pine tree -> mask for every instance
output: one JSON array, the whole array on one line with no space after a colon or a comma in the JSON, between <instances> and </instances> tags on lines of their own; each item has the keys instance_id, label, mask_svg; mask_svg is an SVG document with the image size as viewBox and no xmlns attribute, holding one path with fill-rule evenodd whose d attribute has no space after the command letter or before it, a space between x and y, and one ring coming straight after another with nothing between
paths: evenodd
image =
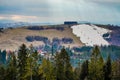
<instances>
[{"instance_id":1,"label":"pine tree","mask_svg":"<svg viewBox=\"0 0 120 80\"><path fill-rule=\"evenodd\" d=\"M56 72L56 76L57 80L65 80L65 78L64 67L63 60L61 60L60 53L57 53L55 57L55 62Z\"/></svg>"},{"instance_id":2,"label":"pine tree","mask_svg":"<svg viewBox=\"0 0 120 80\"><path fill-rule=\"evenodd\" d=\"M112 70L111 61L110 54L107 59L107 63L106 61L104 68L105 76L105 80L111 80L111 68Z\"/></svg>"},{"instance_id":3,"label":"pine tree","mask_svg":"<svg viewBox=\"0 0 120 80\"><path fill-rule=\"evenodd\" d=\"M117 60L112 63L112 80L119 80L120 78L120 59Z\"/></svg>"},{"instance_id":4,"label":"pine tree","mask_svg":"<svg viewBox=\"0 0 120 80\"><path fill-rule=\"evenodd\" d=\"M80 78L80 80L85 80L83 79L87 78L88 74L88 60L87 60L84 62L83 63L81 67Z\"/></svg>"},{"instance_id":5,"label":"pine tree","mask_svg":"<svg viewBox=\"0 0 120 80\"><path fill-rule=\"evenodd\" d=\"M96 69L97 73L97 78L100 80L104 80L104 61L101 55L100 55L98 60L96 64L97 64L97 71Z\"/></svg>"},{"instance_id":6,"label":"pine tree","mask_svg":"<svg viewBox=\"0 0 120 80\"><path fill-rule=\"evenodd\" d=\"M44 59L43 59L42 63L39 68L39 74L42 74L41 79L46 80L56 80L55 72L53 64L48 60Z\"/></svg>"},{"instance_id":7,"label":"pine tree","mask_svg":"<svg viewBox=\"0 0 120 80\"><path fill-rule=\"evenodd\" d=\"M25 44L22 44L20 47L19 51L18 52L18 72L19 74L18 75L20 80L27 80L25 78L26 74L24 73L26 73L26 69L25 68L27 64L28 53L27 52L27 48Z\"/></svg>"},{"instance_id":8,"label":"pine tree","mask_svg":"<svg viewBox=\"0 0 120 80\"><path fill-rule=\"evenodd\" d=\"M75 80L80 80L81 67L80 63L78 63L78 65L74 70L74 76Z\"/></svg>"},{"instance_id":9,"label":"pine tree","mask_svg":"<svg viewBox=\"0 0 120 80\"><path fill-rule=\"evenodd\" d=\"M6 77L6 73L5 66L1 65L0 66L0 80L7 80L5 79Z\"/></svg>"},{"instance_id":10,"label":"pine tree","mask_svg":"<svg viewBox=\"0 0 120 80\"><path fill-rule=\"evenodd\" d=\"M28 56L26 60L26 64L25 68L26 72L24 73L27 74L23 77L28 80L28 79L31 80L35 80L33 79L38 80L38 52L34 49L35 48L31 45L29 49L27 50L28 54Z\"/></svg>"},{"instance_id":11,"label":"pine tree","mask_svg":"<svg viewBox=\"0 0 120 80\"><path fill-rule=\"evenodd\" d=\"M63 48L60 53L57 53L55 61L56 70L56 74L57 80L74 80L72 67L70 63L70 58L68 54L64 48Z\"/></svg>"},{"instance_id":12,"label":"pine tree","mask_svg":"<svg viewBox=\"0 0 120 80\"><path fill-rule=\"evenodd\" d=\"M25 71L26 70L25 72L24 79L28 80L32 80L33 71L32 70L32 58L33 57L29 56L26 61Z\"/></svg>"},{"instance_id":13,"label":"pine tree","mask_svg":"<svg viewBox=\"0 0 120 80\"><path fill-rule=\"evenodd\" d=\"M38 74L39 65L38 61L39 57L38 59L38 53L35 49L32 55L31 54L32 58L32 64L31 62L32 66L32 69L33 73L32 77L33 75L33 79L37 80L39 75Z\"/></svg>"},{"instance_id":14,"label":"pine tree","mask_svg":"<svg viewBox=\"0 0 120 80\"><path fill-rule=\"evenodd\" d=\"M17 80L17 61L16 57L14 53L11 53L11 56L10 61L7 67L6 74L6 79L9 80Z\"/></svg>"},{"instance_id":15,"label":"pine tree","mask_svg":"<svg viewBox=\"0 0 120 80\"><path fill-rule=\"evenodd\" d=\"M104 76L103 67L104 62L102 57L100 53L99 47L97 46L95 46L93 50L91 58L89 64L89 80L104 80L103 74Z\"/></svg>"}]
</instances>

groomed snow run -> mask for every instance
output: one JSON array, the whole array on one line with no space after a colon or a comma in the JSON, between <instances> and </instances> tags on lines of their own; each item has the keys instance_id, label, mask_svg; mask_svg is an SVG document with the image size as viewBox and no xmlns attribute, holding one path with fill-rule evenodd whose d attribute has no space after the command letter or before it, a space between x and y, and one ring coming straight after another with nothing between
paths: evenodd
<instances>
[{"instance_id":1,"label":"groomed snow run","mask_svg":"<svg viewBox=\"0 0 120 80\"><path fill-rule=\"evenodd\" d=\"M102 28L98 27L94 25L80 24L82 25L75 25L71 27L73 31L73 35L74 34L78 37L80 37L80 39L82 42L83 43L87 46L91 46L98 45L98 46L105 45L109 45L109 43L105 40L104 39L102 36L104 36L102 35L106 33L110 31L109 30Z\"/></svg>"}]
</instances>

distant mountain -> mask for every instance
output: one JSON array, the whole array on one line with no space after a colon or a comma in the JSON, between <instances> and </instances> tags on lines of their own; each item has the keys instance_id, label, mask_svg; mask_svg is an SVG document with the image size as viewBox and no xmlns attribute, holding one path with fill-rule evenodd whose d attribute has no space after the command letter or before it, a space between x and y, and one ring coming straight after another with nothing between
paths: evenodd
<instances>
[{"instance_id":1,"label":"distant mountain","mask_svg":"<svg viewBox=\"0 0 120 80\"><path fill-rule=\"evenodd\" d=\"M57 23L34 23L22 22L16 22L12 23L0 23L0 28L7 28L11 27L15 28L16 27L29 26L34 26L47 25L55 25Z\"/></svg>"},{"instance_id":2,"label":"distant mountain","mask_svg":"<svg viewBox=\"0 0 120 80\"><path fill-rule=\"evenodd\" d=\"M33 25L31 23L23 22L16 22L14 23L0 23L0 28L5 28L14 27L12 28L17 27L26 26Z\"/></svg>"},{"instance_id":3,"label":"distant mountain","mask_svg":"<svg viewBox=\"0 0 120 80\"><path fill-rule=\"evenodd\" d=\"M91 22L85 21L80 21L77 23L82 24L89 24L87 23L91 24Z\"/></svg>"}]
</instances>

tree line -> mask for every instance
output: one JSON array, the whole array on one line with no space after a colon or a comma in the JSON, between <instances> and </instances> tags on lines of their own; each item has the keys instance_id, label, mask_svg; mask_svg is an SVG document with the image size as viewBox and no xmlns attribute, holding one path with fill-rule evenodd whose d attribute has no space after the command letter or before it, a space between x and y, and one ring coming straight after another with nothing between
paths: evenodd
<instances>
[{"instance_id":1,"label":"tree line","mask_svg":"<svg viewBox=\"0 0 120 80\"><path fill-rule=\"evenodd\" d=\"M92 51L92 53L90 59L83 62L84 63L79 63L77 67L72 66L70 61L70 57L67 52L65 48L62 48L61 51L56 53L57 54L52 57L54 58L49 59L41 57L38 53L32 46L28 48L27 48L25 44L22 44L19 49L16 55L14 52L9 53L11 54L9 57L9 61L6 65L4 64L0 64L0 80L120 80L120 61L119 59L114 61L112 60L111 59L111 55L108 55L108 57L105 61L101 55L101 53L98 46L95 46Z\"/></svg>"}]
</instances>

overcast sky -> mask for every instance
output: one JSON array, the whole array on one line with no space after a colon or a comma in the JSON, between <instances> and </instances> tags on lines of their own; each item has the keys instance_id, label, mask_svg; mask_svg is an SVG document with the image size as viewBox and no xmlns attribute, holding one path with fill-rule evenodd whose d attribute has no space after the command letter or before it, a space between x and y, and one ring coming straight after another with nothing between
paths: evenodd
<instances>
[{"instance_id":1,"label":"overcast sky","mask_svg":"<svg viewBox=\"0 0 120 80\"><path fill-rule=\"evenodd\" d=\"M64 22L65 20L74 21L72 20L81 21L86 21L99 23L103 23L118 24L120 23L120 0L0 0L0 22L11 22L15 21L22 22L36 22L34 23L43 22Z\"/></svg>"}]
</instances>

